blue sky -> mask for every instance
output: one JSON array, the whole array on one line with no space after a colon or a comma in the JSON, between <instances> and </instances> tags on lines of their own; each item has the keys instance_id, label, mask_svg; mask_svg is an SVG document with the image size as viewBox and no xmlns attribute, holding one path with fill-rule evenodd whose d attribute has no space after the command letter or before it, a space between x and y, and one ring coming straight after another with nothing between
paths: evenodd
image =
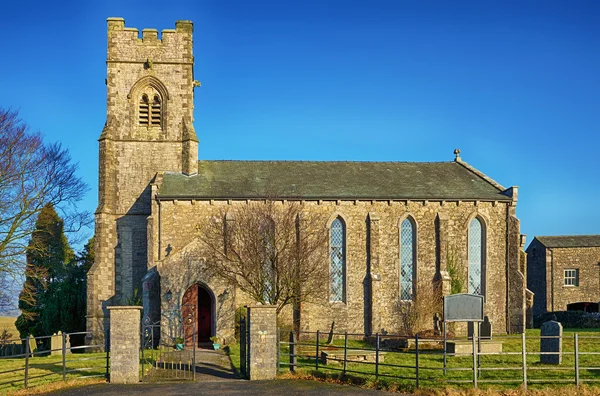
<instances>
[{"instance_id":1,"label":"blue sky","mask_svg":"<svg viewBox=\"0 0 600 396\"><path fill-rule=\"evenodd\" d=\"M403 161L450 161L454 149L460 147L463 159L507 187L520 185L518 215L529 242L535 235L600 234L598 147L600 143L600 1L364 1L143 1L11 2L4 5L0 18L2 45L0 60L0 106L16 108L33 129L42 131L49 141L59 141L69 148L91 190L81 205L93 212L97 201L98 139L106 117L106 17L124 16L127 27L171 29L179 18L194 21L195 78L203 82L195 97L195 127L200 140L200 159L277 159Z\"/></svg>"}]
</instances>

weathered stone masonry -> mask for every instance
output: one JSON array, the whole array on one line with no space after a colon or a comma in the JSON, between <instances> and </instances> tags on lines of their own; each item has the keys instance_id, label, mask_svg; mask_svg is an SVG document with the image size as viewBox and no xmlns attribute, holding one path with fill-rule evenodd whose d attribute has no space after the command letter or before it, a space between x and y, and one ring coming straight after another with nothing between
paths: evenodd
<instances>
[{"instance_id":1,"label":"weathered stone masonry","mask_svg":"<svg viewBox=\"0 0 600 396\"><path fill-rule=\"evenodd\" d=\"M397 332L399 327L397 311L400 279L400 223L409 215L416 225L416 252L417 282L450 293L447 259L451 253L466 277L468 268L467 246L469 223L476 217L483 223L485 231L484 246L486 312L497 330L520 332L524 326L526 272L522 247L524 242L516 215L517 187L506 189L461 160L459 156L453 162L417 163L304 162L300 161L198 161L198 141L193 126L193 90L198 84L193 77L192 22L178 21L174 30L163 30L161 40L155 29L144 29L140 39L138 29L126 28L122 18L108 18L107 92L107 121L99 140L99 202L96 214L96 260L89 274L87 326L100 339L108 324L107 307L126 303L136 289L144 294L144 315L165 325L180 320L182 298L187 288L196 283L207 290L212 303L211 332L227 340L233 337L235 308L255 303L222 280L210 276L196 253L196 226L201 218L218 215L230 207L264 199L265 183L270 181L282 194L282 205L291 200L301 200L304 215L322 218L324 227L338 215L344 220L346 227L346 294L344 303L330 303L327 294L321 304L304 304L300 310L300 327L306 330L327 329L335 319L337 330L369 334L382 331ZM143 95L149 95L152 101L152 123L142 117Z\"/></svg>"}]
</instances>

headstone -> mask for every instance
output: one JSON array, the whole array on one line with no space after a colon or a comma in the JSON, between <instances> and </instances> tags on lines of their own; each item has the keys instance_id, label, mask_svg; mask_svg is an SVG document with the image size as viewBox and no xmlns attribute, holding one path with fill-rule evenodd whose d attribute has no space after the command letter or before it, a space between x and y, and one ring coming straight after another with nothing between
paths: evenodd
<instances>
[{"instance_id":1,"label":"headstone","mask_svg":"<svg viewBox=\"0 0 600 396\"><path fill-rule=\"evenodd\" d=\"M51 355L62 355L62 332L59 331L59 332L52 335L51 338Z\"/></svg>"},{"instance_id":2,"label":"headstone","mask_svg":"<svg viewBox=\"0 0 600 396\"><path fill-rule=\"evenodd\" d=\"M480 336L482 340L491 340L492 338L492 326L489 320L489 316L485 316L483 321L480 326Z\"/></svg>"},{"instance_id":3,"label":"headstone","mask_svg":"<svg viewBox=\"0 0 600 396\"><path fill-rule=\"evenodd\" d=\"M333 321L331 325L331 327L328 338L327 343L328 344L332 344L333 342L334 329L335 321Z\"/></svg>"},{"instance_id":4,"label":"headstone","mask_svg":"<svg viewBox=\"0 0 600 396\"><path fill-rule=\"evenodd\" d=\"M437 313L435 313L433 317L433 323L434 335L440 335L441 332L440 323L441 322L439 317Z\"/></svg>"},{"instance_id":5,"label":"headstone","mask_svg":"<svg viewBox=\"0 0 600 396\"><path fill-rule=\"evenodd\" d=\"M65 339L65 344L66 353L69 354L71 353L70 334L66 334Z\"/></svg>"},{"instance_id":6,"label":"headstone","mask_svg":"<svg viewBox=\"0 0 600 396\"><path fill-rule=\"evenodd\" d=\"M37 349L37 344L36 339L32 336L30 334L29 343L29 350L32 357L34 356L33 354Z\"/></svg>"},{"instance_id":7,"label":"headstone","mask_svg":"<svg viewBox=\"0 0 600 396\"><path fill-rule=\"evenodd\" d=\"M549 321L542 324L541 328L540 349L542 353L540 356L540 363L561 365L562 359L562 342L563 328L560 322L554 321Z\"/></svg>"}]
</instances>

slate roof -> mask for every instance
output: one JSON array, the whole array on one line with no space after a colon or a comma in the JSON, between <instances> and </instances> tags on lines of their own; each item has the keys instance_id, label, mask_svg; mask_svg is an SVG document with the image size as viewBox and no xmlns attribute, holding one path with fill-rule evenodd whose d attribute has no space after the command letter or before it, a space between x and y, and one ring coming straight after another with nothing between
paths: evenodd
<instances>
[{"instance_id":1,"label":"slate roof","mask_svg":"<svg viewBox=\"0 0 600 396\"><path fill-rule=\"evenodd\" d=\"M449 200L453 199L510 201L510 197L502 193L504 188L463 162L442 162L426 163L404 162L333 162L301 161L226 161L200 160L198 175L188 176L173 172L165 172L158 193L159 198L240 199L262 198L270 192L280 198L323 199L412 199Z\"/></svg>"},{"instance_id":2,"label":"slate roof","mask_svg":"<svg viewBox=\"0 0 600 396\"><path fill-rule=\"evenodd\" d=\"M536 236L535 238L542 243L545 247L552 248L559 248L582 247L600 247L600 235L574 235L570 236Z\"/></svg>"}]
</instances>

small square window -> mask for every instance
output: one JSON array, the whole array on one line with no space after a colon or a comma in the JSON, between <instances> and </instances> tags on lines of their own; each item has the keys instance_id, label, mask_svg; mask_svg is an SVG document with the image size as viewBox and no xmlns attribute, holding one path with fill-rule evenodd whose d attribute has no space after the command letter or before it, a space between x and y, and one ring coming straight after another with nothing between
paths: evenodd
<instances>
[{"instance_id":1,"label":"small square window","mask_svg":"<svg viewBox=\"0 0 600 396\"><path fill-rule=\"evenodd\" d=\"M579 270L577 269L565 269L564 272L564 285L567 286L578 286L579 284Z\"/></svg>"}]
</instances>

